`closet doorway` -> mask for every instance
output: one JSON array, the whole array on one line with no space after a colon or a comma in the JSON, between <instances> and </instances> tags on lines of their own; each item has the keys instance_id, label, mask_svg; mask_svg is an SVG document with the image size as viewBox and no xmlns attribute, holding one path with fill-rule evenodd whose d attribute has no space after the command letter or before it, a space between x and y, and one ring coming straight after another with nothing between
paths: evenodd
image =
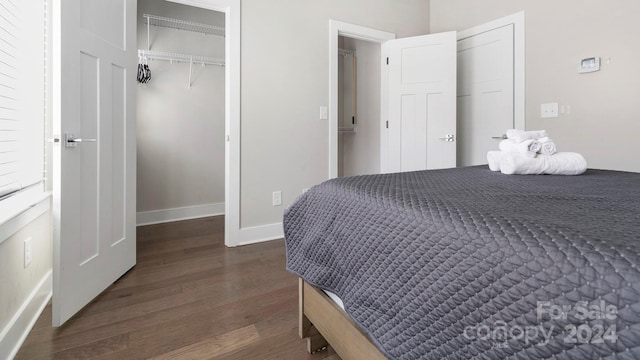
<instances>
[{"instance_id":1,"label":"closet doorway","mask_svg":"<svg viewBox=\"0 0 640 360\"><path fill-rule=\"evenodd\" d=\"M225 214L225 13L159 0L138 0L137 26L138 56L137 121L137 225L143 225Z\"/></svg>"},{"instance_id":2,"label":"closet doorway","mask_svg":"<svg viewBox=\"0 0 640 360\"><path fill-rule=\"evenodd\" d=\"M329 117L329 178L378 173L380 172L381 132L381 94L382 82L381 43L396 38L394 34L370 28L338 21L332 19L328 22L330 26Z\"/></svg>"},{"instance_id":3,"label":"closet doorway","mask_svg":"<svg viewBox=\"0 0 640 360\"><path fill-rule=\"evenodd\" d=\"M379 43L340 36L338 42L338 177L380 173L380 103L381 69L380 59L381 53L381 47Z\"/></svg>"}]
</instances>

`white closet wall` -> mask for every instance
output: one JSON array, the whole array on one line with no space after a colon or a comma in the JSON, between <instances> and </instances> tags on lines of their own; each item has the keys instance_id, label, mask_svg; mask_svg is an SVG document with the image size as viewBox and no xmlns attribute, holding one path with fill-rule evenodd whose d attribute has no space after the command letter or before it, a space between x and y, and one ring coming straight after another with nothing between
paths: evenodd
<instances>
[{"instance_id":1,"label":"white closet wall","mask_svg":"<svg viewBox=\"0 0 640 360\"><path fill-rule=\"evenodd\" d=\"M138 129L137 150L137 201L138 223L175 220L186 217L202 216L224 212L224 206L224 68L212 65L202 66L194 63L189 88L189 63L158 60L148 60L152 79L146 84L137 84L137 125ZM224 58L224 37L150 26L150 50L157 51ZM224 26L224 14L158 0L138 0L138 49L147 50L147 26L142 14L149 14L220 26Z\"/></svg>"}]
</instances>

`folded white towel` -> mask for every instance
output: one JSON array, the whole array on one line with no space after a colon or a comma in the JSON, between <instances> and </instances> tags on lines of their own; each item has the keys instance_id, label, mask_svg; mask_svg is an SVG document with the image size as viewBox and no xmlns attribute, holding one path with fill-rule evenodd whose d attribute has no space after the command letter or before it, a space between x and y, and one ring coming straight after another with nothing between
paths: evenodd
<instances>
[{"instance_id":1,"label":"folded white towel","mask_svg":"<svg viewBox=\"0 0 640 360\"><path fill-rule=\"evenodd\" d=\"M587 167L586 159L580 153L566 152L560 152L553 155L541 155L534 158L527 157L517 153L502 153L500 164L500 169L503 174L518 174L522 175L535 174L564 175L578 175L584 173Z\"/></svg>"},{"instance_id":2,"label":"folded white towel","mask_svg":"<svg viewBox=\"0 0 640 360\"><path fill-rule=\"evenodd\" d=\"M511 129L506 131L507 138L513 140L518 143L522 142L530 139L535 140L548 136L545 130L530 131L526 131L514 129Z\"/></svg>"},{"instance_id":3,"label":"folded white towel","mask_svg":"<svg viewBox=\"0 0 640 360\"><path fill-rule=\"evenodd\" d=\"M503 152L501 151L488 151L487 155L487 159L488 165L491 171L500 171L500 161L502 157Z\"/></svg>"},{"instance_id":4,"label":"folded white towel","mask_svg":"<svg viewBox=\"0 0 640 360\"><path fill-rule=\"evenodd\" d=\"M528 157L536 157L536 152L529 149L534 140L529 139L522 142L517 143L509 139L504 139L499 144L499 150L506 152L510 152L521 153Z\"/></svg>"},{"instance_id":5,"label":"folded white towel","mask_svg":"<svg viewBox=\"0 0 640 360\"><path fill-rule=\"evenodd\" d=\"M529 146L529 151L535 152L538 153L542 148L542 144L537 140L533 140L531 144Z\"/></svg>"},{"instance_id":6,"label":"folded white towel","mask_svg":"<svg viewBox=\"0 0 640 360\"><path fill-rule=\"evenodd\" d=\"M556 153L557 151L555 143L548 137L543 137L537 141L541 144L541 148L538 152L543 155L552 155Z\"/></svg>"}]
</instances>

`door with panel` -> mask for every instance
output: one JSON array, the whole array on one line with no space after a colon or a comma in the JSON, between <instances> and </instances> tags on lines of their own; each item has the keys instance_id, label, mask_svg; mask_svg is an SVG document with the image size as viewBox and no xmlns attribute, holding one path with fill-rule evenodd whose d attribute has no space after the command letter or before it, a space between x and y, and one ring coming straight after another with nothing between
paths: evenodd
<instances>
[{"instance_id":1,"label":"door with panel","mask_svg":"<svg viewBox=\"0 0 640 360\"><path fill-rule=\"evenodd\" d=\"M53 213L54 261L53 326L60 326L133 266L136 261L135 208L135 164L136 158L135 137L136 13L136 0L63 0L54 2L54 38L54 131L59 141L54 145Z\"/></svg>"},{"instance_id":2,"label":"door with panel","mask_svg":"<svg viewBox=\"0 0 640 360\"><path fill-rule=\"evenodd\" d=\"M456 163L456 32L442 33L391 40L383 44L382 51L384 61L387 65L383 71L383 77L386 77L386 95L383 87L383 102L387 107L382 113L387 115L387 120L383 121L381 165L382 172L400 172L455 167Z\"/></svg>"},{"instance_id":3,"label":"door with panel","mask_svg":"<svg viewBox=\"0 0 640 360\"><path fill-rule=\"evenodd\" d=\"M458 68L457 103L457 132L459 136L457 166L465 166L487 164L486 155L489 150L498 150L498 144L506 129L515 128L514 103L514 24L510 24L467 37L458 41L457 64Z\"/></svg>"}]
</instances>

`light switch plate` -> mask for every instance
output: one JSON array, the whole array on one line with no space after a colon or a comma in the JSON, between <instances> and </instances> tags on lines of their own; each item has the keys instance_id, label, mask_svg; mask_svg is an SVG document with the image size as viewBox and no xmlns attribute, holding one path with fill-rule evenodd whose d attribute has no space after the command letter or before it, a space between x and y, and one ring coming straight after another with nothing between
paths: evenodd
<instances>
[{"instance_id":1,"label":"light switch plate","mask_svg":"<svg viewBox=\"0 0 640 360\"><path fill-rule=\"evenodd\" d=\"M320 119L323 120L327 120L328 118L328 110L327 106L320 106Z\"/></svg>"},{"instance_id":2,"label":"light switch plate","mask_svg":"<svg viewBox=\"0 0 640 360\"><path fill-rule=\"evenodd\" d=\"M541 117L544 118L551 118L558 117L558 103L556 102L554 103L547 103L541 104Z\"/></svg>"}]
</instances>

